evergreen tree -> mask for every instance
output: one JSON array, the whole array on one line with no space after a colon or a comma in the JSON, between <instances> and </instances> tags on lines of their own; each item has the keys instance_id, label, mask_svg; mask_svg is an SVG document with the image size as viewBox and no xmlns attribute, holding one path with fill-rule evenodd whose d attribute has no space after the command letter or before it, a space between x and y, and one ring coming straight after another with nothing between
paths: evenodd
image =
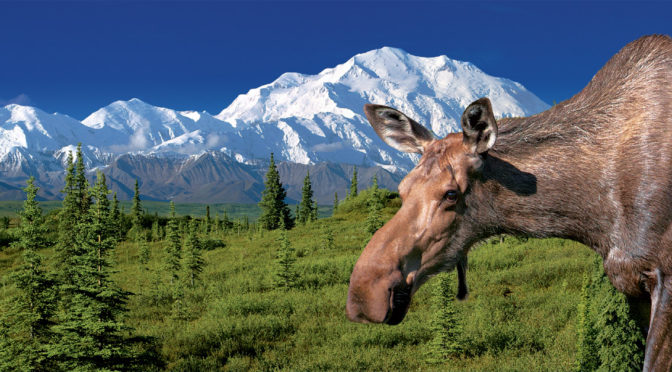
<instances>
[{"instance_id":1,"label":"evergreen tree","mask_svg":"<svg viewBox=\"0 0 672 372\"><path fill-rule=\"evenodd\" d=\"M59 341L48 352L57 358L61 370L119 370L132 363L133 357L121 333L131 330L120 321L120 317L127 311L125 307L129 294L117 287L111 279L111 259L116 241L109 223L110 217L108 194L104 176L99 171L95 186L90 190L95 202L90 209L77 223L73 232L75 243L72 253L71 266L69 271L70 279L61 285L61 295L67 300L61 302L58 314L58 323L54 328Z\"/></svg>"},{"instance_id":2,"label":"evergreen tree","mask_svg":"<svg viewBox=\"0 0 672 372\"><path fill-rule=\"evenodd\" d=\"M584 283L578 317L579 322L578 333L577 358L575 365L576 371L638 371L642 368L644 353L644 338L636 322L633 318L625 295L616 291L603 271L600 257L595 257L593 273L589 284Z\"/></svg>"},{"instance_id":3,"label":"evergreen tree","mask_svg":"<svg viewBox=\"0 0 672 372\"><path fill-rule=\"evenodd\" d=\"M77 157L75 169L75 186L74 191L78 206L78 214L81 216L85 215L88 211L91 204L91 199L89 195L89 184L86 178L86 170L83 155L81 149L81 143L79 143L77 148L76 157Z\"/></svg>"},{"instance_id":4,"label":"evergreen tree","mask_svg":"<svg viewBox=\"0 0 672 372\"><path fill-rule=\"evenodd\" d=\"M332 230L327 225L324 237L324 248L328 250L332 250L335 248L334 235Z\"/></svg>"},{"instance_id":5,"label":"evergreen tree","mask_svg":"<svg viewBox=\"0 0 672 372\"><path fill-rule=\"evenodd\" d=\"M46 229L43 224L42 210L35 199L38 189L34 184L34 180L32 176L27 182L27 186L24 190L27 195L23 210L20 214L21 221L18 245L22 250L23 263L10 278L17 288L17 293L3 307L4 311L0 317L0 371L43 371L55 369L54 360L48 356L48 347L53 341L52 326L56 305L55 280L42 269L42 260L37 250L45 246L44 236Z\"/></svg>"},{"instance_id":6,"label":"evergreen tree","mask_svg":"<svg viewBox=\"0 0 672 372\"><path fill-rule=\"evenodd\" d=\"M151 237L152 241L156 242L161 240L162 239L158 218L153 221L151 229Z\"/></svg>"},{"instance_id":7,"label":"evergreen tree","mask_svg":"<svg viewBox=\"0 0 672 372\"><path fill-rule=\"evenodd\" d=\"M339 201L337 192L335 192L334 195L334 201L333 205L332 216L336 213Z\"/></svg>"},{"instance_id":8,"label":"evergreen tree","mask_svg":"<svg viewBox=\"0 0 672 372\"><path fill-rule=\"evenodd\" d=\"M218 233L222 231L222 220L221 220L219 212L217 212L216 215L213 227L213 230Z\"/></svg>"},{"instance_id":9,"label":"evergreen tree","mask_svg":"<svg viewBox=\"0 0 672 372\"><path fill-rule=\"evenodd\" d=\"M642 367L644 358L644 337L630 313L630 307L624 294L617 291L609 282L605 274L601 282L601 289L600 301L596 303L598 315L595 327L598 331L596 333L595 342L599 347L598 353L600 360L598 371L640 371Z\"/></svg>"},{"instance_id":10,"label":"evergreen tree","mask_svg":"<svg viewBox=\"0 0 672 372\"><path fill-rule=\"evenodd\" d=\"M143 214L139 192L139 188L138 179L135 179L134 194L132 201L131 214L131 218L132 226L130 235L134 240L139 241L139 235L142 231L142 220Z\"/></svg>"},{"instance_id":11,"label":"evergreen tree","mask_svg":"<svg viewBox=\"0 0 672 372\"><path fill-rule=\"evenodd\" d=\"M313 202L311 218L312 221L317 221L318 217L318 206L317 201L314 200Z\"/></svg>"},{"instance_id":12,"label":"evergreen tree","mask_svg":"<svg viewBox=\"0 0 672 372\"><path fill-rule=\"evenodd\" d=\"M577 359L575 363L575 371L580 372L595 371L599 364L599 357L597 351L597 346L595 343L595 330L591 320L589 308L592 293L590 277L584 272L583 283L581 293L581 300L578 307L577 316Z\"/></svg>"},{"instance_id":13,"label":"evergreen tree","mask_svg":"<svg viewBox=\"0 0 672 372\"><path fill-rule=\"evenodd\" d=\"M188 235L185 241L184 254L185 252L185 266L191 287L194 287L195 281L199 279L199 275L203 271L204 261L202 254L203 244L198 235L195 220L192 220Z\"/></svg>"},{"instance_id":14,"label":"evergreen tree","mask_svg":"<svg viewBox=\"0 0 672 372\"><path fill-rule=\"evenodd\" d=\"M171 277L170 281L172 285L179 277L179 272L181 268L180 259L181 261L181 239L178 230L179 228L177 218L175 215L175 205L171 200L170 205L171 214L166 227L166 236L167 240L166 249L166 265Z\"/></svg>"},{"instance_id":15,"label":"evergreen tree","mask_svg":"<svg viewBox=\"0 0 672 372\"><path fill-rule=\"evenodd\" d=\"M368 213L366 223L366 229L368 233L373 234L381 227L383 226L382 214L383 204L377 185L377 177L374 176L374 182L372 187L367 201L368 209Z\"/></svg>"},{"instance_id":16,"label":"evergreen tree","mask_svg":"<svg viewBox=\"0 0 672 372\"><path fill-rule=\"evenodd\" d=\"M280 236L278 239L279 247L276 258L277 265L275 277L275 283L277 288L287 290L295 286L298 276L294 267L296 259L294 249L291 245L287 235L287 231L281 226Z\"/></svg>"},{"instance_id":17,"label":"evergreen tree","mask_svg":"<svg viewBox=\"0 0 672 372\"><path fill-rule=\"evenodd\" d=\"M205 234L209 234L211 232L212 226L212 222L210 214L210 206L208 205L206 205L206 217L204 223L205 221Z\"/></svg>"},{"instance_id":18,"label":"evergreen tree","mask_svg":"<svg viewBox=\"0 0 672 372\"><path fill-rule=\"evenodd\" d=\"M139 234L139 242L138 240L139 247L138 252L139 250L139 262L144 265L145 265L149 262L150 258L150 251L149 246L147 240L145 236L141 234L140 236Z\"/></svg>"},{"instance_id":19,"label":"evergreen tree","mask_svg":"<svg viewBox=\"0 0 672 372\"><path fill-rule=\"evenodd\" d=\"M439 275L439 279L433 295L434 301L434 315L431 322L432 337L428 351L428 361L435 363L443 363L447 358L459 355L462 351L462 342L461 338L462 330L462 326L459 321L455 307L454 302L455 295L452 290L453 286L448 273Z\"/></svg>"},{"instance_id":20,"label":"evergreen tree","mask_svg":"<svg viewBox=\"0 0 672 372\"><path fill-rule=\"evenodd\" d=\"M10 225L10 218L7 216L4 216L0 217L0 228L4 229L8 229Z\"/></svg>"},{"instance_id":21,"label":"evergreen tree","mask_svg":"<svg viewBox=\"0 0 672 372\"><path fill-rule=\"evenodd\" d=\"M59 223L57 247L57 266L66 269L71 255L71 251L74 244L74 238L73 231L76 223L79 217L79 211L75 189L75 167L71 151L67 156L66 165L65 185L61 193L65 193L62 203L62 207L59 213L58 223Z\"/></svg>"},{"instance_id":22,"label":"evergreen tree","mask_svg":"<svg viewBox=\"0 0 672 372\"><path fill-rule=\"evenodd\" d=\"M262 194L262 200L258 203L261 210L261 214L259 218L259 222L264 229L269 230L274 230L278 228L283 224L287 228L291 228L293 223L290 210L284 199L286 198L286 192L280 181L279 174L275 165L273 153L271 153L270 163L269 168L266 174L265 188Z\"/></svg>"},{"instance_id":23,"label":"evergreen tree","mask_svg":"<svg viewBox=\"0 0 672 372\"><path fill-rule=\"evenodd\" d=\"M313 192L311 183L310 179L309 170L304 178L304 182L302 190L302 198L300 204L296 207L298 208L297 219L298 222L304 224L311 221L315 219L315 210L313 198Z\"/></svg>"},{"instance_id":24,"label":"evergreen tree","mask_svg":"<svg viewBox=\"0 0 672 372\"><path fill-rule=\"evenodd\" d=\"M121 241L123 236L122 228L121 213L119 209L119 202L117 198L117 194L116 191L113 195L113 197L110 215L110 220L109 224L114 232L114 237L118 240L116 241Z\"/></svg>"},{"instance_id":25,"label":"evergreen tree","mask_svg":"<svg viewBox=\"0 0 672 372\"><path fill-rule=\"evenodd\" d=\"M348 195L348 198L353 198L357 196L358 194L358 189L357 172L357 168L358 167L354 166L350 189L350 191Z\"/></svg>"}]
</instances>

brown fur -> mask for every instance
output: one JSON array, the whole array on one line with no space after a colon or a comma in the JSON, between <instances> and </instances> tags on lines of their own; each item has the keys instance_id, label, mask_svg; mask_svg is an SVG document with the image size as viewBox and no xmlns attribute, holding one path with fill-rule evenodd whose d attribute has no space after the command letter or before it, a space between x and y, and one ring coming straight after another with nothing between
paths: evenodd
<instances>
[{"instance_id":1,"label":"brown fur","mask_svg":"<svg viewBox=\"0 0 672 372\"><path fill-rule=\"evenodd\" d=\"M464 133L452 134L443 139L423 144L421 161L398 186L404 203L396 216L376 233L358 261L352 274L347 310L350 318L359 321L398 323L403 319L412 293L434 273L452 269L463 259L474 242L499 233L572 239L590 246L604 258L604 268L615 288L634 298L651 298L652 304L644 370L668 371L672 366L672 41L668 36L646 36L627 45L606 64L580 93L542 113L528 118L501 119L494 128L465 127ZM460 194L454 203L447 201L445 194L453 188ZM497 137L491 149L481 140L491 133ZM367 115L372 123L376 120L371 115L379 106L367 107ZM468 125L469 115L463 116L463 126ZM489 101L480 103L486 113Z\"/></svg>"}]
</instances>

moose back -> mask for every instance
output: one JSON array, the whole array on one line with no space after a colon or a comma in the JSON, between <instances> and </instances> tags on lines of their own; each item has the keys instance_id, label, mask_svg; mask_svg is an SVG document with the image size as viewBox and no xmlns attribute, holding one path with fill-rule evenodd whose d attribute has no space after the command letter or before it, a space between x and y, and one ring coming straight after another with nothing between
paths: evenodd
<instances>
[{"instance_id":1,"label":"moose back","mask_svg":"<svg viewBox=\"0 0 672 372\"><path fill-rule=\"evenodd\" d=\"M605 271L616 288L629 296L651 302L644 371L668 371L672 366L672 38L656 35L641 38L627 45L598 72L584 89L572 98L534 116L496 120L489 99L482 98L467 106L461 120L463 131L438 140L424 127L395 109L378 105L365 105L365 113L375 131L390 146L402 151L422 154L420 161L398 186L403 205L391 220L375 233L358 260L351 275L346 310L352 321L397 324L405 317L413 294L432 275L457 268L459 281L458 298L467 297L466 276L468 249L476 242L492 235L504 233L537 237L561 237L583 242L603 257Z\"/></svg>"}]
</instances>

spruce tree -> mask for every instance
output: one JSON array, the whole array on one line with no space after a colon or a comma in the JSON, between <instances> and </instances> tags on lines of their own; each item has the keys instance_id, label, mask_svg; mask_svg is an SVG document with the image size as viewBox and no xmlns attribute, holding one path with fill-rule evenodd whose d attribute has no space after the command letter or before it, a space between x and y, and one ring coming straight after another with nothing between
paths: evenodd
<instances>
[{"instance_id":1,"label":"spruce tree","mask_svg":"<svg viewBox=\"0 0 672 372\"><path fill-rule=\"evenodd\" d=\"M293 223L290 210L288 206L285 202L286 192L280 181L279 174L274 159L273 153L271 153L270 164L266 175L265 188L262 193L262 200L258 203L261 210L261 214L259 218L259 222L264 229L269 230L275 230L284 224L285 228L291 228Z\"/></svg>"},{"instance_id":2,"label":"spruce tree","mask_svg":"<svg viewBox=\"0 0 672 372\"><path fill-rule=\"evenodd\" d=\"M51 329L56 308L55 280L42 269L42 259L37 251L45 246L44 236L46 229L43 224L42 210L35 199L38 189L34 184L34 180L32 176L27 182L27 186L24 190L27 195L23 210L20 214L21 219L18 246L22 251L23 264L10 276L10 281L15 284L18 292L7 302L0 318L0 371L47 371L55 368L54 361L48 354L49 346L53 341L53 334Z\"/></svg>"},{"instance_id":3,"label":"spruce tree","mask_svg":"<svg viewBox=\"0 0 672 372\"><path fill-rule=\"evenodd\" d=\"M280 235L278 239L279 247L276 258L276 266L275 281L276 287L285 290L292 288L296 285L298 278L294 265L295 265L296 258L294 250L288 238L286 229L282 225L281 228Z\"/></svg>"},{"instance_id":4,"label":"spruce tree","mask_svg":"<svg viewBox=\"0 0 672 372\"><path fill-rule=\"evenodd\" d=\"M368 208L368 213L366 223L366 229L368 233L373 234L383 225L382 215L383 203L379 193L377 181L377 177L374 176L374 182L372 188L369 190L370 192L367 202Z\"/></svg>"},{"instance_id":5,"label":"spruce tree","mask_svg":"<svg viewBox=\"0 0 672 372\"><path fill-rule=\"evenodd\" d=\"M595 371L599 365L599 358L595 341L596 332L590 314L590 303L593 293L590 278L587 273L584 273L583 282L581 293L581 300L578 306L577 317L577 349L575 365L575 371L580 372Z\"/></svg>"},{"instance_id":6,"label":"spruce tree","mask_svg":"<svg viewBox=\"0 0 672 372\"><path fill-rule=\"evenodd\" d=\"M166 246L166 266L170 275L170 283L173 284L179 277L179 272L181 268L181 240L177 218L175 214L175 205L171 200L170 205L170 216L166 228L166 239L168 240Z\"/></svg>"},{"instance_id":7,"label":"spruce tree","mask_svg":"<svg viewBox=\"0 0 672 372\"><path fill-rule=\"evenodd\" d=\"M334 237L333 230L327 226L325 232L324 237L324 241L323 245L325 249L329 250L333 250L335 247Z\"/></svg>"},{"instance_id":8,"label":"spruce tree","mask_svg":"<svg viewBox=\"0 0 672 372\"><path fill-rule=\"evenodd\" d=\"M358 190L357 171L357 167L355 166L354 165L353 172L350 188L350 191L348 195L348 198L353 198L357 196L358 194Z\"/></svg>"},{"instance_id":9,"label":"spruce tree","mask_svg":"<svg viewBox=\"0 0 672 372\"><path fill-rule=\"evenodd\" d=\"M455 307L454 302L455 295L452 289L453 284L448 273L439 274L439 279L433 295L434 301L434 315L431 322L432 337L428 351L428 361L434 363L443 363L447 358L459 355L462 351L462 326L459 321Z\"/></svg>"},{"instance_id":10,"label":"spruce tree","mask_svg":"<svg viewBox=\"0 0 672 372\"><path fill-rule=\"evenodd\" d=\"M86 171L83 154L81 150L81 143L79 143L77 148L76 157L77 157L75 169L75 186L74 191L78 206L78 212L80 216L87 213L91 204L91 199L89 195L89 184L86 178Z\"/></svg>"},{"instance_id":11,"label":"spruce tree","mask_svg":"<svg viewBox=\"0 0 672 372\"><path fill-rule=\"evenodd\" d=\"M138 249L139 255L139 262L144 265L145 265L149 262L150 258L150 252L149 245L145 236L143 235L139 235L139 239L138 243L139 247Z\"/></svg>"},{"instance_id":12,"label":"spruce tree","mask_svg":"<svg viewBox=\"0 0 672 372\"><path fill-rule=\"evenodd\" d=\"M200 273L203 271L204 261L202 254L203 244L197 233L196 220L192 220L188 235L185 241L184 249L185 261L184 265L191 287L194 287L195 283L199 278Z\"/></svg>"},{"instance_id":13,"label":"spruce tree","mask_svg":"<svg viewBox=\"0 0 672 372\"><path fill-rule=\"evenodd\" d=\"M153 221L151 229L151 237L152 241L156 242L161 240L161 235L159 223L158 218Z\"/></svg>"},{"instance_id":14,"label":"spruce tree","mask_svg":"<svg viewBox=\"0 0 672 372\"><path fill-rule=\"evenodd\" d=\"M121 241L123 237L121 215L119 208L119 202L117 198L117 194L116 191L113 195L111 210L109 219L110 219L109 223L114 233L114 237L119 241Z\"/></svg>"},{"instance_id":15,"label":"spruce tree","mask_svg":"<svg viewBox=\"0 0 672 372\"><path fill-rule=\"evenodd\" d=\"M577 371L637 371L641 370L644 354L644 338L640 329L630 313L630 307L625 296L615 290L603 270L600 258L596 256L593 265L593 274L588 284L584 281L584 288L578 314L579 325L578 330L577 359L574 366Z\"/></svg>"},{"instance_id":16,"label":"spruce tree","mask_svg":"<svg viewBox=\"0 0 672 372\"><path fill-rule=\"evenodd\" d=\"M302 189L302 198L300 204L298 205L297 222L304 224L311 221L315 219L315 211L313 197L313 192L311 183L310 179L309 170L304 179L304 183Z\"/></svg>"},{"instance_id":17,"label":"spruce tree","mask_svg":"<svg viewBox=\"0 0 672 372\"><path fill-rule=\"evenodd\" d=\"M210 214L210 206L208 205L206 205L206 209L205 226L205 233L206 235L210 233L212 229L212 222Z\"/></svg>"},{"instance_id":18,"label":"spruce tree","mask_svg":"<svg viewBox=\"0 0 672 372\"><path fill-rule=\"evenodd\" d=\"M610 283L604 274L600 284L599 300L596 304L598 316L595 323L596 333L595 342L599 347L598 353L600 360L598 371L640 371L642 367L644 358L644 337L630 313L630 307L624 294L617 291Z\"/></svg>"},{"instance_id":19,"label":"spruce tree","mask_svg":"<svg viewBox=\"0 0 672 372\"><path fill-rule=\"evenodd\" d=\"M336 191L334 194L334 200L333 205L332 216L335 215L336 212L338 207L339 200L338 199L338 195Z\"/></svg>"},{"instance_id":20,"label":"spruce tree","mask_svg":"<svg viewBox=\"0 0 672 372\"><path fill-rule=\"evenodd\" d=\"M139 192L139 188L138 179L135 179L134 194L132 201L131 214L132 229L131 227L131 238L137 241L139 239L138 234L142 233L142 220L143 214Z\"/></svg>"},{"instance_id":21,"label":"spruce tree","mask_svg":"<svg viewBox=\"0 0 672 372\"><path fill-rule=\"evenodd\" d=\"M108 191L104 176L99 171L95 186L90 190L95 202L87 213L80 218L72 232L75 241L70 262L72 266L69 270L70 280L61 284L61 295L67 300L61 302L58 314L58 323L54 328L59 341L50 348L50 355L57 358L60 370L116 370L125 368L134 359L121 333L131 330L120 321L120 317L127 311L125 307L129 294L117 287L111 279L111 259L116 241L113 230L110 226Z\"/></svg>"}]
</instances>

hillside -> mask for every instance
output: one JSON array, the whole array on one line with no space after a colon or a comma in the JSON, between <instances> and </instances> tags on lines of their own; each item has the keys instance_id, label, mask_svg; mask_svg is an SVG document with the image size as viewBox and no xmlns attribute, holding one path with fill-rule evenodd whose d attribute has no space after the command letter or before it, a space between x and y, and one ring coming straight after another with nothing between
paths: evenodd
<instances>
[{"instance_id":1,"label":"hillside","mask_svg":"<svg viewBox=\"0 0 672 372\"><path fill-rule=\"evenodd\" d=\"M211 233L208 239L222 239L226 245L206 252L203 279L194 289L183 287L183 296L177 307L171 300L172 290L163 271L165 240L151 243L150 261L146 266L138 262L138 249L134 243L124 242L116 250L116 282L131 293L127 323L135 328L135 334L155 337L157 358L167 370L248 370L431 370L476 371L569 370L573 366L576 348L576 316L584 272L591 272L594 253L578 243L556 239L524 241L509 237L487 241L474 248L470 254L468 279L471 293L467 301L454 303L465 334L464 353L439 364L430 364L425 354L432 337L431 322L434 312L432 293L439 280L433 279L416 293L407 318L398 326L353 324L346 320L344 309L350 272L367 239L364 229L366 191L356 199L343 203L336 215L289 231L288 237L297 254L296 266L299 277L296 288L285 291L273 288L279 232L233 230ZM6 284L8 275L19 262L19 253L6 246L0 253L0 272ZM385 219L389 218L399 206L399 200L390 195L384 212ZM334 248L325 248L325 237L329 229L334 235ZM0 295L5 298L14 291L6 285ZM54 250L45 248L40 254L51 257Z\"/></svg>"}]
</instances>

